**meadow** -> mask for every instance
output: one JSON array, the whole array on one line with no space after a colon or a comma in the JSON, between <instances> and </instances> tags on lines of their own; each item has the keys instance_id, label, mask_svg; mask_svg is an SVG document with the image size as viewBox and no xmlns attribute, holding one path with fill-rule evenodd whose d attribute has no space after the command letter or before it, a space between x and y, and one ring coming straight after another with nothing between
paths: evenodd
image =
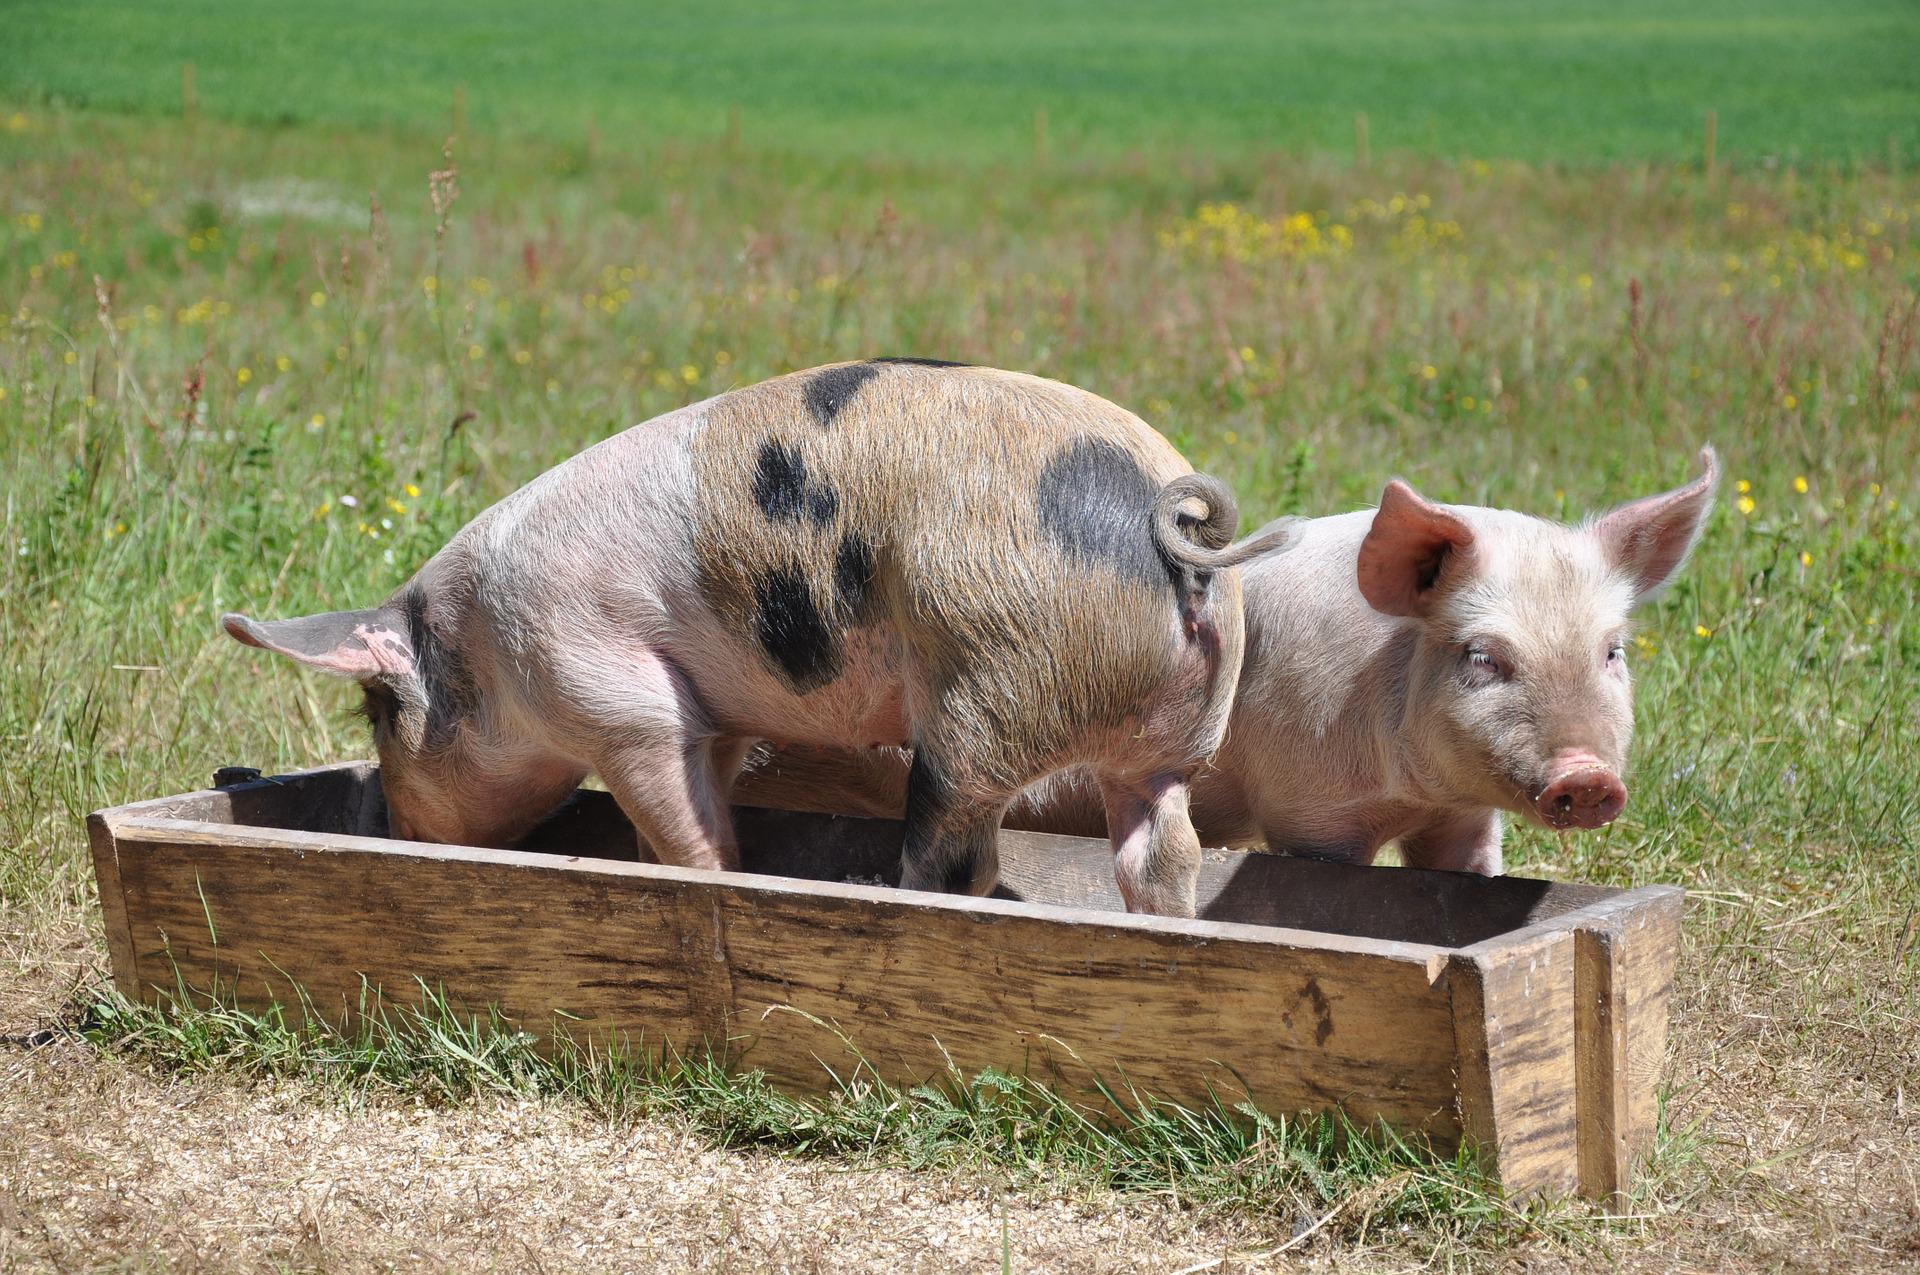
<instances>
[{"instance_id":1,"label":"meadow","mask_svg":"<svg viewBox=\"0 0 1920 1275\"><path fill-rule=\"evenodd\" d=\"M306 84L289 69L310 34L239 45L234 22L156 25L142 8L89 6L157 54L87 75L51 10L16 6L26 52L0 66L0 1264L356 1268L405 1252L419 1263L931 1268L1007 1258L1018 1269L1262 1269L1247 1257L1324 1221L1293 1253L1374 1270L1452 1264L1883 1268L1920 1259L1920 181L1887 164L1887 136L1913 137L1911 71L1887 59L1903 18L1865 4L1823 11L1808 60L1846 68L1850 92L1802 109L1795 69L1743 128L1722 93L1727 162L1702 171L1694 91L1748 66L1716 35L1706 59L1645 16L1648 73L1694 85L1632 123L1628 87L1594 88L1591 127L1433 96L1421 109L1463 130L1389 142L1379 109L1327 91L1279 149L1230 107L1250 73L1229 55L1178 146L1103 85L1135 63L1156 65L1147 19L1116 23L1111 65L1086 89L1062 71L1045 148L1013 87L948 86L899 120L841 79L808 96L737 50L719 54L707 97L659 86L609 107L613 54L563 71L552 52L499 55L491 80L423 22ZM1517 829L1508 842L1512 872L1622 884L1668 881L1690 890L1660 1151L1627 1219L1512 1206L1476 1187L1470 1170L1313 1126L1180 1125L1152 1112L1130 1131L1064 1128L1046 1096L988 1077L953 1095L867 1094L795 1108L745 1081L533 1060L513 1036L443 1013L346 1040L226 1014L131 1014L104 992L97 909L81 817L104 805L201 785L223 763L291 768L365 754L351 690L241 649L217 630L220 611L259 615L369 604L406 578L468 516L606 434L774 372L876 353L933 356L1037 370L1140 411L1200 465L1233 481L1250 519L1368 504L1390 475L1438 496L1570 518L1677 483L1704 441L1720 448L1728 482L1695 560L1632 644L1638 691L1633 801L1604 832L1558 838ZM405 51L433 45L467 85L467 129L451 140L445 71L410 73ZM832 42L777 6L742 48ZM1341 58L1368 58L1364 15L1326 21ZM1751 18L1751 40L1794 43L1797 9ZM1198 24L1186 49L1231 54L1236 27ZM1353 108L1375 114L1375 154L1348 153ZM193 118L181 118L178 59L200 66Z\"/></svg>"},{"instance_id":2,"label":"meadow","mask_svg":"<svg viewBox=\"0 0 1920 1275\"><path fill-rule=\"evenodd\" d=\"M192 64L192 97L219 118L273 126L313 123L407 129L450 118L455 87L464 89L463 123L489 134L603 139L615 151L665 139L739 137L768 147L845 158L885 153L980 162L1033 148L1154 157L1186 148L1252 158L1276 150L1346 152L1357 145L1355 119L1364 113L1372 152L1522 158L1558 165L1698 156L1707 112L1716 114L1720 153L1758 162L1920 163L1919 12L1901 0L1698 0L1683 7L1643 0L1594 7L1569 0L1281 0L969 2L804 4L788 0L715 0L635 6L614 0L473 0L453 15L433 6L326 0L296 6L201 0L155 5L132 0L15 0L6 7L8 53L0 57L0 100L170 115L183 109L183 68Z\"/></svg>"}]
</instances>

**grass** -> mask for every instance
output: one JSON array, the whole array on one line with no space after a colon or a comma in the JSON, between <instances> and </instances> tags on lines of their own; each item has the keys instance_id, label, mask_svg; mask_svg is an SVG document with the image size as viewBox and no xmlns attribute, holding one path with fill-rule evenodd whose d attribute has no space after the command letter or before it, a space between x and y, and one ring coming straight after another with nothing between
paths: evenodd
<instances>
[{"instance_id":1,"label":"grass","mask_svg":"<svg viewBox=\"0 0 1920 1275\"><path fill-rule=\"evenodd\" d=\"M1203 1212L1236 1211L1282 1222L1328 1218L1338 1206L1364 1196L1365 1210L1341 1209L1345 1224L1332 1232L1363 1242L1365 1229L1410 1227L1463 1244L1497 1242L1501 1236L1546 1236L1575 1247L1596 1224L1580 1211L1542 1201L1522 1210L1500 1201L1466 1153L1442 1158L1383 1129L1363 1130L1334 1115L1287 1120L1222 1100L1200 1111L1154 1098L1124 1085L1101 1086L1112 1113L1098 1116L1025 1077L990 1071L907 1088L890 1085L861 1066L821 1099L795 1098L769 1086L758 1073L732 1074L708 1056L667 1056L627 1045L585 1046L560 1033L552 1050L492 1014L463 1011L434 989L421 987L418 1006L384 1002L369 991L356 1025L344 1031L282 1008L261 1015L186 992L158 1007L134 1004L105 989L85 1004L76 1030L88 1042L181 1075L205 1073L310 1080L341 1101L383 1092L455 1105L486 1098L524 1098L577 1104L615 1125L665 1118L687 1126L718 1146L930 1172L988 1173L1018 1189L1103 1191L1141 1198L1167 1198Z\"/></svg>"},{"instance_id":2,"label":"grass","mask_svg":"<svg viewBox=\"0 0 1920 1275\"><path fill-rule=\"evenodd\" d=\"M1362 1262L1529 1260L1538 1244L1591 1244L1622 1266L1889 1265L1920 1253L1920 1140L1910 1094L1920 980L1920 792L1909 745L1920 725L1920 627L1914 614L1920 424L1920 181L1839 161L1701 173L1692 163L1594 167L1382 154L1366 167L1312 154L1128 156L1117 147L984 148L970 163L789 145L756 133L601 138L517 137L476 127L447 154L426 136L443 89L319 96L311 128L50 109L40 97L0 110L0 441L6 461L0 551L0 1027L26 1038L87 1001L103 966L81 815L98 806L201 785L216 764L300 767L367 751L347 689L242 651L215 630L224 607L271 614L367 604L397 584L471 514L589 441L688 400L793 367L876 353L925 354L1039 370L1132 405L1238 490L1251 516L1351 509L1400 472L1436 496L1570 517L1683 479L1699 442L1714 441L1734 482L1682 582L1647 612L1634 651L1639 726L1631 806L1607 831L1565 840L1518 828L1508 842L1513 872L1623 884L1670 880L1692 890L1669 1062L1669 1146L1628 1225L1538 1233L1484 1202L1448 1168L1311 1124L1248 1125L1155 1107L1108 1131L1074 1127L1047 1094L992 1076L934 1095L865 1088L812 1107L692 1068L657 1073L605 1057L543 1062L482 1024L434 1013L377 1038L316 1038L212 1006L178 1019L101 1002L85 1063L63 1071L14 1046L0 1060L32 1080L18 1108L83 1112L132 1083L120 1057L202 1097L228 1079L304 1076L326 1093L431 1096L441 1113L502 1091L585 1108L606 1124L679 1120L707 1139L1052 1189L1139 1192L1263 1221L1242 1237L1271 1249L1292 1235L1284 1210L1347 1208L1310 1241ZM123 1233L130 1253L190 1251L138 1221ZM107 1161L157 1137L117 1131ZM415 131L353 128L404 114ZM50 1186L41 1214L80 1206Z\"/></svg>"},{"instance_id":3,"label":"grass","mask_svg":"<svg viewBox=\"0 0 1920 1275\"><path fill-rule=\"evenodd\" d=\"M763 145L827 156L916 155L932 161L1186 148L1254 155L1276 149L1349 153L1364 112L1373 151L1528 159L1555 163L1700 157L1706 114L1716 113L1722 159L1916 161L1920 14L1899 0L1696 2L1682 10L1645 0L1609 6L1603 16L1570 0L1460 0L1416 6L1381 0L1163 6L1150 0L1034 5L1008 2L808 5L747 0L645 7L581 0L532 7L493 0L448 9L336 0L298 6L207 0L158 7L133 0L92 0L78 22L70 5L32 0L8 6L9 56L0 66L0 96L31 102L166 114L183 110L183 66L193 64L195 104L210 116L267 125L449 128L457 89L472 127L627 148L637 139L738 137ZM138 58L99 58L101 46L141 50Z\"/></svg>"}]
</instances>

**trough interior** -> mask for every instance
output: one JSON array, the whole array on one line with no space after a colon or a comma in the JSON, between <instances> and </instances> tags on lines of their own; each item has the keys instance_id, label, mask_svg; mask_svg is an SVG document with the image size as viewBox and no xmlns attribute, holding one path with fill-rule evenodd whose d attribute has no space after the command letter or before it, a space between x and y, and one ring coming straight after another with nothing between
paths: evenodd
<instances>
[{"instance_id":1,"label":"trough interior","mask_svg":"<svg viewBox=\"0 0 1920 1275\"><path fill-rule=\"evenodd\" d=\"M1198 894L1201 918L1450 947L1466 946L1606 898L1617 891L1595 886L1388 867L1367 867L1258 853L1205 851ZM897 821L738 806L734 810L745 871L775 876L863 884L897 884L902 825ZM154 813L189 819L330 834L386 837L388 824L376 766L356 766L268 778L186 798ZM1125 911L1113 878L1110 850L1105 841L1003 830L998 898L1116 912ZM642 859L632 827L606 792L585 790L513 848L562 856L630 862Z\"/></svg>"}]
</instances>

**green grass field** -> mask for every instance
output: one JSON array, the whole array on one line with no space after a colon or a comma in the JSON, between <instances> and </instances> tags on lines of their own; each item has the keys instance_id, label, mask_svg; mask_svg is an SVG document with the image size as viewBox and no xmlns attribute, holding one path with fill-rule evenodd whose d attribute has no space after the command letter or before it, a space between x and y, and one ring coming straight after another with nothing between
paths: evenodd
<instances>
[{"instance_id":1,"label":"green grass field","mask_svg":"<svg viewBox=\"0 0 1920 1275\"><path fill-rule=\"evenodd\" d=\"M14 42L0 62L0 487L0 1131L0 1253L28 1264L346 1266L387 1252L374 1223L238 1225L240 1207L187 1181L126 1203L103 1183L137 1147L195 1140L197 1103L257 1124L322 1112L361 1132L417 1096L447 1135L501 1090L554 1105L610 1149L663 1121L711 1144L822 1151L916 1193L960 1173L966 1200L1067 1192L1131 1226L1182 1227L1167 1262L1285 1243L1301 1210L1342 1210L1304 1250L1370 1270L1425 1262L1886 1268L1920 1255L1915 734L1919 733L1920 181L1885 166L1888 133L1916 140L1909 10L1858 5L1618 18L1452 7L1404 20L1328 7L1297 45L1252 7L1202 20L1006 21L952 51L931 11L816 22L774 5L608 33L488 8L463 32L344 4L292 21L94 4L84 27L49 7L12 6ZM1561 839L1516 829L1511 871L1616 883L1676 882L1693 890L1678 988L1663 1151L1627 1222L1506 1211L1445 1170L1319 1143L1148 1133L1110 1152L913 1104L797 1115L762 1095L646 1079L636 1109L541 1070L487 1080L484 1042L397 1046L374 1062L240 1022L89 1019L104 961L81 817L91 808L201 785L217 764L297 767L366 753L350 690L240 649L216 631L221 609L278 615L379 599L476 511L590 441L673 406L790 368L884 352L1031 368L1135 407L1262 516L1355 508L1400 473L1437 496L1572 517L1685 478L1700 442L1719 446L1730 481L1692 566L1641 625L1633 802L1609 830ZM1063 1269L1161 1260L1060 1221L1011 1244ZM1698 171L1699 108L1719 109L1725 153L1803 160ZM268 1218L304 1160L234 1184ZM972 79L928 85L911 56L929 46ZM468 85L469 130L442 152L452 83ZM1374 121L1373 163L1347 158L1355 108ZM179 119L179 61L196 62L199 117ZM871 83L851 76L869 34L887 50ZM467 1236L448 1262L513 1261ZM1036 155L1031 110L1045 98L1051 146ZM546 1183L512 1207L561 1207Z\"/></svg>"},{"instance_id":2,"label":"green grass field","mask_svg":"<svg viewBox=\"0 0 1920 1275\"><path fill-rule=\"evenodd\" d=\"M612 144L721 136L738 110L740 135L763 147L845 157L885 153L938 161L1025 153L1035 145L1035 112L1045 111L1048 146L1061 151L1350 151L1356 113L1366 112L1374 151L1562 162L1698 157L1706 113L1717 112L1723 157L1885 161L1892 150L1920 163L1920 11L1901 0L1713 0L1681 6L1637 0L1599 10L1567 0L1489 0L1413 5L1384 0L1358 2L1058 3L809 4L747 0L639 6L596 0L530 5L484 0L453 9L340 0L270 8L240 0L195 0L163 6L116 0L75 5L18 0L7 8L9 51L0 61L0 98L177 115L183 64L194 64L197 99L210 114L259 124L443 127L461 85L476 129L582 139L591 126Z\"/></svg>"}]
</instances>

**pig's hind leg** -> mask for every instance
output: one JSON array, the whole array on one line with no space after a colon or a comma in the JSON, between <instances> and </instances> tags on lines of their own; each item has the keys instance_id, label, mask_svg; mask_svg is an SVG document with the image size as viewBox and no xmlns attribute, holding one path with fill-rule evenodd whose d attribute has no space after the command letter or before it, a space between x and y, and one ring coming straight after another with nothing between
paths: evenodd
<instances>
[{"instance_id":1,"label":"pig's hind leg","mask_svg":"<svg viewBox=\"0 0 1920 1275\"><path fill-rule=\"evenodd\" d=\"M1189 813L1189 785L1183 776L1159 773L1143 781L1106 775L1099 776L1106 807L1108 832L1115 855L1116 880L1128 911L1192 918L1196 908L1196 884L1202 850Z\"/></svg>"},{"instance_id":2,"label":"pig's hind leg","mask_svg":"<svg viewBox=\"0 0 1920 1275\"><path fill-rule=\"evenodd\" d=\"M1012 794L983 792L964 775L954 773L946 757L934 745L917 744L907 781L901 886L906 889L984 895L992 890L998 878L998 823Z\"/></svg>"}]
</instances>

